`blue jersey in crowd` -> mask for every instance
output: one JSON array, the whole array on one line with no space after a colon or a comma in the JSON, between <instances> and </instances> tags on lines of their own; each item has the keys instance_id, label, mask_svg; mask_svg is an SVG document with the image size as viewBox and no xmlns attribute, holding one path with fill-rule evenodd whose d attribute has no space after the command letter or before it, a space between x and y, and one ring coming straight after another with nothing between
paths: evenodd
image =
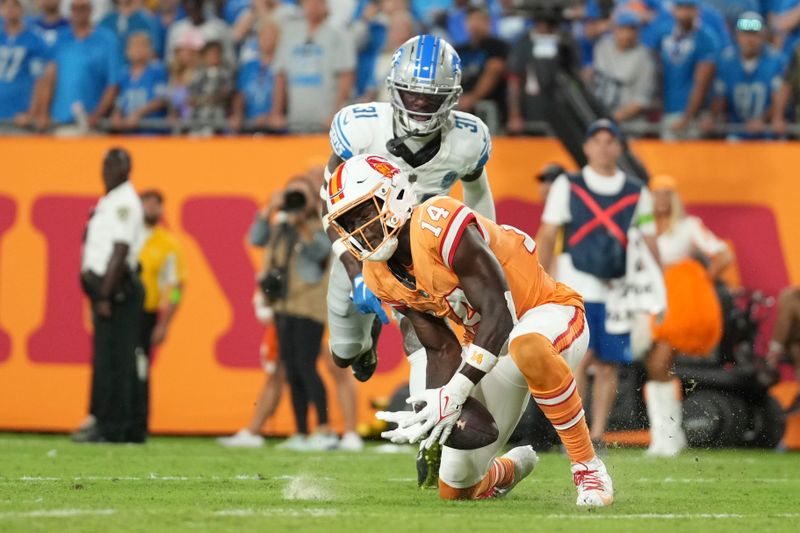
<instances>
[{"instance_id":1,"label":"blue jersey in crowd","mask_svg":"<svg viewBox=\"0 0 800 533\"><path fill-rule=\"evenodd\" d=\"M675 30L662 39L660 52L663 69L663 88L664 111L668 113L674 113L683 112L687 106L694 84L695 70L699 63L716 62L718 46L713 36L705 28L701 27L685 35L678 35Z\"/></svg>"},{"instance_id":2,"label":"blue jersey in crowd","mask_svg":"<svg viewBox=\"0 0 800 533\"><path fill-rule=\"evenodd\" d=\"M54 58L57 68L57 76L51 108L51 116L55 123L68 123L74 121L73 104L81 103L87 113L92 113L98 105L105 90L110 86L117 83L119 78L119 48L116 36L105 28L97 27L85 39L77 39L72 32L54 52Z\"/></svg>"},{"instance_id":3,"label":"blue jersey in crowd","mask_svg":"<svg viewBox=\"0 0 800 533\"><path fill-rule=\"evenodd\" d=\"M118 11L113 11L106 15L100 23L101 27L105 28L116 35L119 43L118 49L120 55L119 59L122 64L127 63L125 52L127 40L131 34L139 32L144 32L149 35L151 44L154 50L157 49L159 38L157 27L158 23L152 15L143 10L133 12L129 17L122 16Z\"/></svg>"},{"instance_id":4,"label":"blue jersey in crowd","mask_svg":"<svg viewBox=\"0 0 800 533\"><path fill-rule=\"evenodd\" d=\"M59 44L64 39L68 37L71 32L69 21L65 18L60 18L56 23L48 23L40 16L31 19L30 24L31 29L44 40L46 44L51 50Z\"/></svg>"},{"instance_id":5,"label":"blue jersey in crowd","mask_svg":"<svg viewBox=\"0 0 800 533\"><path fill-rule=\"evenodd\" d=\"M129 67L124 67L119 83L119 92L116 104L117 108L126 118L157 98L166 99L167 95L168 73L162 62L152 60L138 77L133 76ZM165 109L148 115L144 118L159 118L165 116Z\"/></svg>"},{"instance_id":6,"label":"blue jersey in crowd","mask_svg":"<svg viewBox=\"0 0 800 533\"><path fill-rule=\"evenodd\" d=\"M35 84L50 56L48 48L44 41L30 29L26 28L19 34L13 37L8 35L4 30L0 30L0 119L6 120L11 119L18 114L29 110Z\"/></svg>"},{"instance_id":7,"label":"blue jersey in crowd","mask_svg":"<svg viewBox=\"0 0 800 533\"><path fill-rule=\"evenodd\" d=\"M247 10L251 7L251 0L229 0L225 2L222 13L222 17L225 22L230 25L235 24L239 17Z\"/></svg>"},{"instance_id":8,"label":"blue jersey in crowd","mask_svg":"<svg viewBox=\"0 0 800 533\"><path fill-rule=\"evenodd\" d=\"M275 74L270 65L265 65L258 59L254 59L241 66L237 78L237 89L243 94L245 105L245 119L249 120L270 112L272 108L273 92Z\"/></svg>"},{"instance_id":9,"label":"blue jersey in crowd","mask_svg":"<svg viewBox=\"0 0 800 533\"><path fill-rule=\"evenodd\" d=\"M800 25L799 25L786 36L782 52L788 57L789 57L800 42ZM800 0L774 0L777 7L775 13L780 16L800 6Z\"/></svg>"},{"instance_id":10,"label":"blue jersey in crowd","mask_svg":"<svg viewBox=\"0 0 800 533\"><path fill-rule=\"evenodd\" d=\"M664 3L652 2L646 2L651 9L655 10L655 15L650 22L644 25L640 30L640 41L647 47L654 50L658 49L664 37L671 32L675 24L675 20L670 10ZM701 26L714 36L718 45L719 49L732 45L733 41L724 17L716 8L710 5L701 4L699 11L699 17ZM623 3L630 3L629 1Z\"/></svg>"},{"instance_id":11,"label":"blue jersey in crowd","mask_svg":"<svg viewBox=\"0 0 800 533\"><path fill-rule=\"evenodd\" d=\"M715 87L716 96L724 96L727 106L727 121L732 123L743 124L754 118L762 118L770 107L772 103L773 94L781 85L785 63L781 55L771 47L766 47L756 62L746 67L737 49L729 48L724 51L719 59Z\"/></svg>"}]
</instances>

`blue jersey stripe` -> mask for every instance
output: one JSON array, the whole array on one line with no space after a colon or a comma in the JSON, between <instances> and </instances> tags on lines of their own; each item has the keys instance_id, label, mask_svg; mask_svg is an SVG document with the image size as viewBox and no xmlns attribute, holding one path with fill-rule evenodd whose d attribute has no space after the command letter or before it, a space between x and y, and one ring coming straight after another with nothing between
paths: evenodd
<instances>
[{"instance_id":1,"label":"blue jersey stripe","mask_svg":"<svg viewBox=\"0 0 800 533\"><path fill-rule=\"evenodd\" d=\"M342 147L342 152L338 155L343 159L348 159L353 156L350 143L345 135L340 123L341 121L341 113L337 113L334 123L337 134L338 139L340 140Z\"/></svg>"}]
</instances>

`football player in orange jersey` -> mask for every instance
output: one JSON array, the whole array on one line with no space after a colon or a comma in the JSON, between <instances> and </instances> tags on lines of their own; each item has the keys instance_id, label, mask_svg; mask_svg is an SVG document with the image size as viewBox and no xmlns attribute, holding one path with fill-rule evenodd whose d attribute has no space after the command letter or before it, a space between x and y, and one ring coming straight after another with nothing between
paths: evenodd
<instances>
[{"instance_id":1,"label":"football player in orange jersey","mask_svg":"<svg viewBox=\"0 0 800 533\"><path fill-rule=\"evenodd\" d=\"M582 357L589 342L581 296L549 277L539 263L534 240L514 227L497 225L450 197L435 197L414 208L413 184L399 168L380 156L358 155L339 166L329 182L327 220L341 236L345 247L363 263L364 278L371 291L411 321L428 358L428 390L409 399L409 403L426 403L418 412L380 413L382 419L399 424L398 429L383 434L395 442L446 442L468 396L473 396L485 405L496 421L500 437L492 444L476 450L457 450L444 446L440 470L440 495L445 499L482 498L505 494L532 471L537 459L531 447L517 447L501 458L494 458L515 427L529 399L528 390L558 432L572 462L573 480L578 492L577 505L606 506L613 502L613 485L605 467L593 450L582 406L567 359L575 362ZM451 367L447 383L432 383L433 368ZM464 326L466 346L462 348L446 319Z\"/></svg>"}]
</instances>

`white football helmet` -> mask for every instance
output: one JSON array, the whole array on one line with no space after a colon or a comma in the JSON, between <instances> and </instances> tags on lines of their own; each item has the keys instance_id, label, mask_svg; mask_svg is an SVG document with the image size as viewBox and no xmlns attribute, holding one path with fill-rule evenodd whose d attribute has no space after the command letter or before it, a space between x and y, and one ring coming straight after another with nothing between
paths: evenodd
<instances>
[{"instance_id":1,"label":"white football helmet","mask_svg":"<svg viewBox=\"0 0 800 533\"><path fill-rule=\"evenodd\" d=\"M333 172L328 183L327 208L327 221L338 232L349 251L359 260L386 261L393 255L397 247L397 232L409 220L416 201L416 196L413 185L400 169L381 156L364 154L355 156L344 162ZM376 230L379 226L381 233Z\"/></svg>"},{"instance_id":2,"label":"white football helmet","mask_svg":"<svg viewBox=\"0 0 800 533\"><path fill-rule=\"evenodd\" d=\"M461 84L462 70L461 61L455 49L442 38L430 35L420 35L408 40L393 53L391 69L386 81L390 94L396 120L401 128L407 133L415 132L416 135L424 135L435 131L442 127L450 112L456 105L462 91Z\"/></svg>"}]
</instances>

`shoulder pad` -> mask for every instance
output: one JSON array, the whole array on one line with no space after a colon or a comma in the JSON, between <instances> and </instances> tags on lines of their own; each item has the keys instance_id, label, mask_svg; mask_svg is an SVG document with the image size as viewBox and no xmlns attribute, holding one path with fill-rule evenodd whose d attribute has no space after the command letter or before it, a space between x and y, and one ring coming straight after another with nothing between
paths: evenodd
<instances>
[{"instance_id":1,"label":"shoulder pad","mask_svg":"<svg viewBox=\"0 0 800 533\"><path fill-rule=\"evenodd\" d=\"M378 126L378 108L373 104L357 104L342 108L334 117L332 121L329 136L332 150L342 159L346 160L366 149L372 141L374 128Z\"/></svg>"}]
</instances>

